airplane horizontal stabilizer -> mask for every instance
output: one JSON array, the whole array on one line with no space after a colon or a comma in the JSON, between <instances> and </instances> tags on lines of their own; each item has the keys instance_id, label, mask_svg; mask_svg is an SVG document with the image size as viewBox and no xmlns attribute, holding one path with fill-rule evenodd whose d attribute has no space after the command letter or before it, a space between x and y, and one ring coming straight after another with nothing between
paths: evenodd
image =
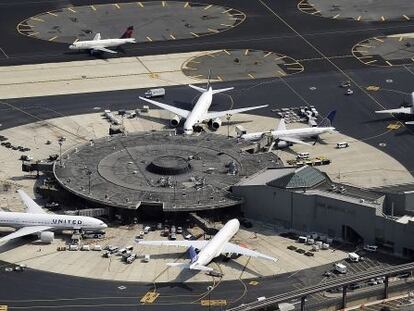
<instances>
[{"instance_id":1,"label":"airplane horizontal stabilizer","mask_svg":"<svg viewBox=\"0 0 414 311\"><path fill-rule=\"evenodd\" d=\"M212 95L224 92L231 90L235 89L233 88L235 87L229 87L231 88L226 88L214 90L212 90L212 94L214 94Z\"/></svg>"},{"instance_id":2,"label":"airplane horizontal stabilizer","mask_svg":"<svg viewBox=\"0 0 414 311\"><path fill-rule=\"evenodd\" d=\"M189 84L188 86L202 93L206 92L207 90L208 89L204 89L204 88Z\"/></svg>"}]
</instances>

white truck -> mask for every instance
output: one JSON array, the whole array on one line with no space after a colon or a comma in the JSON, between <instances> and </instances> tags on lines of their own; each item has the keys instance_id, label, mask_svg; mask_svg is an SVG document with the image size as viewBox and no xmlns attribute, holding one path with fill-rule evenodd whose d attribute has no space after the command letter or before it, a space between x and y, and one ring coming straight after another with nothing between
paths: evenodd
<instances>
[{"instance_id":1,"label":"white truck","mask_svg":"<svg viewBox=\"0 0 414 311\"><path fill-rule=\"evenodd\" d=\"M161 97L165 95L165 89L163 88L153 88L155 89L150 89L145 92L144 95L147 98Z\"/></svg>"},{"instance_id":2,"label":"white truck","mask_svg":"<svg viewBox=\"0 0 414 311\"><path fill-rule=\"evenodd\" d=\"M353 252L349 253L348 254L348 258L350 262L359 262L360 260L360 256L357 254Z\"/></svg>"},{"instance_id":3,"label":"white truck","mask_svg":"<svg viewBox=\"0 0 414 311\"><path fill-rule=\"evenodd\" d=\"M339 263L335 263L334 267L335 271L336 271L341 274L346 274L347 272L347 266L343 265L345 264Z\"/></svg>"}]
</instances>

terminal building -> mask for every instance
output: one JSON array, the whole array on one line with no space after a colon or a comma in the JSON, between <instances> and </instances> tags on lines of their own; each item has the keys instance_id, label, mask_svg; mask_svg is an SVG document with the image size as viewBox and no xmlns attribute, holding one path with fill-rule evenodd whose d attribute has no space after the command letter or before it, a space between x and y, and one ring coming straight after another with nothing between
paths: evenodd
<instances>
[{"instance_id":1,"label":"terminal building","mask_svg":"<svg viewBox=\"0 0 414 311\"><path fill-rule=\"evenodd\" d=\"M372 189L363 189L331 181L328 175L311 166L297 167L279 167L265 169L239 182L232 187L233 194L243 198L242 211L245 217L268 223L304 234L314 232L326 235L337 240L360 244L375 244L383 251L406 257L414 258L414 207L412 203L414 199L414 185L410 184Z\"/></svg>"}]
</instances>

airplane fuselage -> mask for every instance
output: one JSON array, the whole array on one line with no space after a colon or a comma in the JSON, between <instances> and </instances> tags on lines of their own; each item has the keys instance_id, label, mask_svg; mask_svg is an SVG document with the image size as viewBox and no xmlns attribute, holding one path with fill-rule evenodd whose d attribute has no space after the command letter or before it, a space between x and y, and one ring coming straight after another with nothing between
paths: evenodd
<instances>
[{"instance_id":1,"label":"airplane fuselage","mask_svg":"<svg viewBox=\"0 0 414 311\"><path fill-rule=\"evenodd\" d=\"M210 87L207 91L201 94L194 107L186 119L183 126L184 130L184 134L192 134L193 132L194 126L203 122L202 116L206 114L208 111L211 105L213 96L212 92L212 88Z\"/></svg>"},{"instance_id":2,"label":"airplane fuselage","mask_svg":"<svg viewBox=\"0 0 414 311\"><path fill-rule=\"evenodd\" d=\"M264 132L259 132L243 134L240 138L250 141L260 140L264 133L269 133L273 136L274 139L278 139L281 137L287 137L304 138L308 138L319 135L323 133L334 131L336 129L333 127L315 127L311 128L301 128L295 129L279 130L275 130Z\"/></svg>"},{"instance_id":3,"label":"airplane fuselage","mask_svg":"<svg viewBox=\"0 0 414 311\"><path fill-rule=\"evenodd\" d=\"M103 222L95 218L83 216L75 216L51 214L34 214L30 213L8 212L0 212L0 226L19 228L34 226L45 226L50 227L55 230L71 230L75 229L92 230L100 230L108 227Z\"/></svg>"},{"instance_id":4,"label":"airplane fuselage","mask_svg":"<svg viewBox=\"0 0 414 311\"><path fill-rule=\"evenodd\" d=\"M100 47L106 48L111 47L117 47L124 44L129 43L136 43L135 38L119 38L117 39L111 39L91 40L74 42L73 44L69 46L70 49L81 50L92 49Z\"/></svg>"},{"instance_id":5,"label":"airplane fuselage","mask_svg":"<svg viewBox=\"0 0 414 311\"><path fill-rule=\"evenodd\" d=\"M239 229L240 225L239 221L237 219L233 219L228 222L225 225L209 242L206 246L202 248L198 255L198 259L195 262L191 264L190 269L196 269L196 265L206 266L216 257L220 255L222 252L226 243L229 242L232 237L236 234Z\"/></svg>"}]
</instances>

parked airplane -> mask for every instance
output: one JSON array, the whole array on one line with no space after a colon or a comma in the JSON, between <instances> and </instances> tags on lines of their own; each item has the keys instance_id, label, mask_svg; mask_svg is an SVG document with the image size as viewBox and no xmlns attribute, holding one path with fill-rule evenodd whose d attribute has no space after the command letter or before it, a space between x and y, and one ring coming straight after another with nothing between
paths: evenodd
<instances>
[{"instance_id":1,"label":"parked airplane","mask_svg":"<svg viewBox=\"0 0 414 311\"><path fill-rule=\"evenodd\" d=\"M294 129L286 129L285 120L282 118L279 123L277 128L274 130L263 132L248 133L241 135L241 138L248 141L253 141L261 139L267 132L274 138L276 146L279 148L284 148L289 146L293 144L297 144L310 145L309 143L303 141L302 139L307 138L318 137L321 133L331 132L335 130L335 128L331 126L337 111L331 111L323 121L316 127L310 127Z\"/></svg>"},{"instance_id":2,"label":"parked airplane","mask_svg":"<svg viewBox=\"0 0 414 311\"><path fill-rule=\"evenodd\" d=\"M204 121L208 121L209 127L216 131L221 126L222 122L220 118L256 109L267 107L269 105L265 105L235 109L217 112L207 112L212 103L213 95L219 93L234 89L233 87L215 90L213 90L208 81L206 89L192 85L188 86L202 93L191 111L186 110L162 103L142 97L139 97L140 99L166 110L168 110L176 115L170 121L171 126L176 127L180 122L181 118L187 119L184 123L184 134L192 134L194 130L199 131L202 129L201 125Z\"/></svg>"},{"instance_id":3,"label":"parked airplane","mask_svg":"<svg viewBox=\"0 0 414 311\"><path fill-rule=\"evenodd\" d=\"M22 190L17 190L26 208L26 212L0 212L0 226L13 227L19 229L14 232L1 238L0 237L0 242L3 242L28 235L38 234L40 239L44 242L51 242L54 237L54 233L50 230L100 230L108 227L106 224L100 220L92 217L80 216L59 215L55 214L48 214L37 204Z\"/></svg>"},{"instance_id":4,"label":"parked airplane","mask_svg":"<svg viewBox=\"0 0 414 311\"><path fill-rule=\"evenodd\" d=\"M408 107L401 106L400 108L399 108L384 110L375 111L375 113L382 114L397 114L414 115L414 92L412 92L411 95L411 105ZM414 121L410 121L408 122L404 122L407 124L414 124Z\"/></svg>"},{"instance_id":5,"label":"parked airplane","mask_svg":"<svg viewBox=\"0 0 414 311\"><path fill-rule=\"evenodd\" d=\"M166 240L162 241L151 241L135 240L142 245L165 246L174 246L189 247L190 263L167 263L168 266L177 267L184 269L203 271L209 272L214 270L206 266L215 258L222 254L237 254L266 259L276 262L277 259L229 242L232 237L238 232L240 225L239 221L236 219L232 219L226 223L222 229L209 241L201 240L180 240L170 241ZM200 251L197 255L196 249Z\"/></svg>"},{"instance_id":6,"label":"parked airplane","mask_svg":"<svg viewBox=\"0 0 414 311\"><path fill-rule=\"evenodd\" d=\"M69 46L69 49L76 50L89 50L91 54L93 54L101 52L105 52L109 53L116 54L117 52L107 48L110 47L117 47L124 44L129 43L136 43L136 38L131 38L134 28L130 25L121 37L117 39L101 39L101 34L97 33L93 39L93 40L80 41L76 40L73 44Z\"/></svg>"}]
</instances>

